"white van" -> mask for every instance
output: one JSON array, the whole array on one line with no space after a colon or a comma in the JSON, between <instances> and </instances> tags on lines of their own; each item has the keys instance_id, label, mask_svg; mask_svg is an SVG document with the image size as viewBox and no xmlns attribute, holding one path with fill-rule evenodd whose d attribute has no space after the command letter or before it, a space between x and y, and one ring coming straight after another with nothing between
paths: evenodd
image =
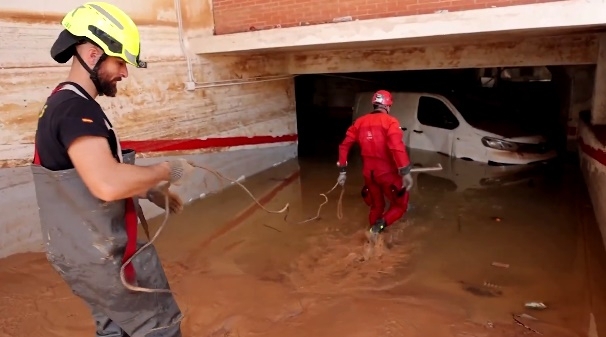
<instances>
[{"instance_id":1,"label":"white van","mask_svg":"<svg viewBox=\"0 0 606 337\"><path fill-rule=\"evenodd\" d=\"M543 136L526 132L518 125L511 126L503 123L489 123L484 116L493 113L503 113L501 107L481 101L475 101L457 102L457 108L452 100L438 94L410 92L392 92L393 102L390 114L397 118L404 133L404 142L409 148L438 152L453 157L481 162L499 164L527 164L549 160L557 156L556 151L548 146ZM353 120L372 111L371 100L374 92L357 93L353 113ZM459 112L458 108L463 109L464 113Z\"/></svg>"}]
</instances>

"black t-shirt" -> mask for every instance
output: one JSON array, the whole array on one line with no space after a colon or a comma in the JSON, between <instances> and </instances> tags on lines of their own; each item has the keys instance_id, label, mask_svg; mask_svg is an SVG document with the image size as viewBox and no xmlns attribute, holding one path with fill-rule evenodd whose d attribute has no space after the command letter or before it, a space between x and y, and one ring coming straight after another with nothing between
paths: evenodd
<instances>
[{"instance_id":1,"label":"black t-shirt","mask_svg":"<svg viewBox=\"0 0 606 337\"><path fill-rule=\"evenodd\" d=\"M78 84L71 82L62 82L57 88L71 85L83 95L81 95L69 89L57 90L48 98L38 120L38 126L35 138L35 142L41 166L53 171L64 170L74 168L67 151L72 142L76 139L83 136L97 136L107 138L111 151L116 159L119 160L117 153L118 145L112 126L99 104Z\"/></svg>"}]
</instances>

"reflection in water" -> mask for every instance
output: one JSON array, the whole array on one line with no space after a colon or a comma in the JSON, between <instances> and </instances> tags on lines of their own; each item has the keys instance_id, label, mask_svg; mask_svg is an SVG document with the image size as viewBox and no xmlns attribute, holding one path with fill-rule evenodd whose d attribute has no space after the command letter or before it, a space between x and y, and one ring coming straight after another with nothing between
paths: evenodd
<instances>
[{"instance_id":1,"label":"reflection in water","mask_svg":"<svg viewBox=\"0 0 606 337\"><path fill-rule=\"evenodd\" d=\"M360 197L362 181L359 158L351 158L343 203L344 219L336 219L337 190L330 195L319 220L296 226L292 223L313 216L324 199L318 195L333 186L338 174L333 160L292 160L244 181L256 196L264 196L272 187L281 186L266 207L279 210L288 201L292 207L286 223L282 215L243 211L252 204L248 196L236 187L191 204L182 215L171 218L157 245L172 286L185 313L184 336L290 336L294 337L377 336L461 337L466 336L522 336L536 334L515 322L512 313L527 326L548 336L591 336L591 330L605 335L606 299L603 285L606 280L606 258L577 166L570 164L556 169L549 167L494 167L416 151L410 154L414 163L424 166L443 165L444 171L416 174L411 200L415 207L400 221L387 229L372 252L365 247L368 209ZM0 306L0 336L41 336L52 330L57 336L94 334L89 315L46 262L43 254L31 254L0 260L0 291L4 299ZM291 184L281 184L299 165L300 177ZM526 309L525 302L544 302L545 310Z\"/></svg>"},{"instance_id":2,"label":"reflection in water","mask_svg":"<svg viewBox=\"0 0 606 337\"><path fill-rule=\"evenodd\" d=\"M410 253L411 244L416 249L406 258L384 259L375 269L401 269L394 275L407 281L388 290L391 295L438 300L438 306L464 310L466 319L492 328L490 336L516 336L530 331L515 323L511 313L531 315L534 320L522 315L519 320L531 328L550 336L584 336L589 332L591 312L602 312L606 301L602 291L587 292L587 273L593 268L592 280L598 275L603 280L606 260L599 239L591 244L601 254L585 255L582 248L588 244L582 234L585 227L596 229L582 179L575 163L562 166L540 164L535 165L495 166L452 158L431 152L412 150L409 155L416 167L429 167L441 163L443 170L415 174L415 186L410 200L414 207L403 220L385 233L385 238L399 237L391 254ZM346 208L350 216L350 227L364 227L367 209L356 192L361 188L360 160L353 158L348 172ZM314 163L301 163L302 169L310 172L302 182L304 194L304 201L312 198L320 171L328 171L331 178L336 178L335 167ZM527 309L524 304L532 301L546 303L547 310ZM589 216L579 219L578 212L588 212ZM606 330L603 323L597 323L596 329Z\"/></svg>"},{"instance_id":3,"label":"reflection in water","mask_svg":"<svg viewBox=\"0 0 606 337\"><path fill-rule=\"evenodd\" d=\"M433 152L418 150L410 150L410 156L415 167L426 167L441 164L444 170L439 171L432 171L418 174L417 178L419 186L427 185L428 189L444 183L445 188L450 191L462 191L470 189L479 189L493 187L501 187L509 185L533 181L541 178L541 176L547 172L547 165L543 164L516 165L506 166L495 166L484 163L459 159L443 155Z\"/></svg>"}]
</instances>

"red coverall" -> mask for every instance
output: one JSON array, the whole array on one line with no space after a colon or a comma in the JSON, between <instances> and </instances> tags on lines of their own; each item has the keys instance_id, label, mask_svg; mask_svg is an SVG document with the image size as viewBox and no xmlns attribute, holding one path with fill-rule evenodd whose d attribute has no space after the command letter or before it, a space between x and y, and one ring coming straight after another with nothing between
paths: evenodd
<instances>
[{"instance_id":1,"label":"red coverall","mask_svg":"<svg viewBox=\"0 0 606 337\"><path fill-rule=\"evenodd\" d=\"M365 184L362 190L362 195L365 202L370 208L369 222L372 227L378 219L384 218L387 227L404 215L408 207L409 193L403 189L402 177L398 173L398 169L410 166L410 161L403 140L403 132L396 118L384 112L376 111L358 118L347 131L345 138L339 147L339 166L345 166L350 148L356 141L360 145L363 162L363 173ZM390 202L390 208L385 212L385 204L384 195Z\"/></svg>"}]
</instances>

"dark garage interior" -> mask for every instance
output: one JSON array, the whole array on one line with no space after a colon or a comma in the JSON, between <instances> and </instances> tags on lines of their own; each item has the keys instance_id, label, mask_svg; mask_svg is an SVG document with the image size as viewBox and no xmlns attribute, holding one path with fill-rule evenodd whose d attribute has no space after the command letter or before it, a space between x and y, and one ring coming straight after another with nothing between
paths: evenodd
<instances>
[{"instance_id":1,"label":"dark garage interior","mask_svg":"<svg viewBox=\"0 0 606 337\"><path fill-rule=\"evenodd\" d=\"M346 129L352 122L352 112L356 93L384 89L394 92L406 91L438 93L461 99L466 108L461 113L468 122L479 124L490 122L494 124L502 123L545 135L560 153L565 150L566 110L561 108L568 104L566 76L564 67L525 67L508 69L502 68L442 70L429 70L386 72L300 75L295 78L296 106L299 141L299 156L303 158L326 156L335 157L339 142L343 139ZM489 108L484 109L466 103L465 99L472 97L474 102L489 103Z\"/></svg>"}]
</instances>

